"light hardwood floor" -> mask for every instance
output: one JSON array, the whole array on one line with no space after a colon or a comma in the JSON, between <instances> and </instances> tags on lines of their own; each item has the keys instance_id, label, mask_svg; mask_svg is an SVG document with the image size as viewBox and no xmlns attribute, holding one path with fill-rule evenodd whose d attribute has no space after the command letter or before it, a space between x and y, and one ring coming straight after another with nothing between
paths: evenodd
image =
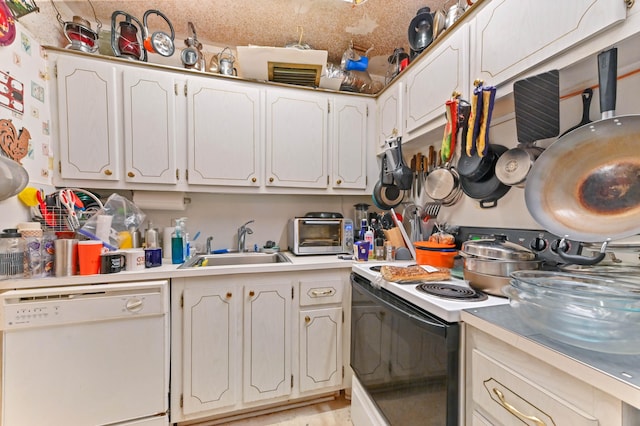
<instances>
[{"instance_id":1,"label":"light hardwood floor","mask_svg":"<svg viewBox=\"0 0 640 426\"><path fill-rule=\"evenodd\" d=\"M304 407L297 408L251 418L222 423L226 426L352 426L350 411L350 401L346 400L342 394L335 400L316 404Z\"/></svg>"}]
</instances>

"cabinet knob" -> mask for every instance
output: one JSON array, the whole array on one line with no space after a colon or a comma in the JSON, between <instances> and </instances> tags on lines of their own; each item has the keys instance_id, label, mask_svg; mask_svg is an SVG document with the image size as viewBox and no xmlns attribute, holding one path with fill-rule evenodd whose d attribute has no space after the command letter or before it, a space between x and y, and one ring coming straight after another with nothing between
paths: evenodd
<instances>
[{"instance_id":1,"label":"cabinet knob","mask_svg":"<svg viewBox=\"0 0 640 426\"><path fill-rule=\"evenodd\" d=\"M337 185L341 185L342 184L342 180L338 179L336 182Z\"/></svg>"},{"instance_id":2,"label":"cabinet knob","mask_svg":"<svg viewBox=\"0 0 640 426\"><path fill-rule=\"evenodd\" d=\"M232 297L232 293L231 292L227 292L226 294L226 298L229 299L233 298Z\"/></svg>"},{"instance_id":3,"label":"cabinet knob","mask_svg":"<svg viewBox=\"0 0 640 426\"><path fill-rule=\"evenodd\" d=\"M254 176L251 180L252 184L253 183L257 182L257 178L255 177Z\"/></svg>"},{"instance_id":4,"label":"cabinet knob","mask_svg":"<svg viewBox=\"0 0 640 426\"><path fill-rule=\"evenodd\" d=\"M270 177L269 180L270 183L273 183L274 182L274 178L272 177Z\"/></svg>"},{"instance_id":5,"label":"cabinet knob","mask_svg":"<svg viewBox=\"0 0 640 426\"><path fill-rule=\"evenodd\" d=\"M250 297L254 297L255 295L255 293L252 289L250 292L249 290L249 295Z\"/></svg>"},{"instance_id":6,"label":"cabinet knob","mask_svg":"<svg viewBox=\"0 0 640 426\"><path fill-rule=\"evenodd\" d=\"M128 177L132 178L136 176L135 175L133 172L130 171L127 173Z\"/></svg>"},{"instance_id":7,"label":"cabinet knob","mask_svg":"<svg viewBox=\"0 0 640 426\"><path fill-rule=\"evenodd\" d=\"M305 316L305 323L308 323L306 324L310 323L311 319L309 316Z\"/></svg>"},{"instance_id":8,"label":"cabinet knob","mask_svg":"<svg viewBox=\"0 0 640 426\"><path fill-rule=\"evenodd\" d=\"M112 171L108 169L104 171L104 174L108 176L111 176L112 175Z\"/></svg>"}]
</instances>

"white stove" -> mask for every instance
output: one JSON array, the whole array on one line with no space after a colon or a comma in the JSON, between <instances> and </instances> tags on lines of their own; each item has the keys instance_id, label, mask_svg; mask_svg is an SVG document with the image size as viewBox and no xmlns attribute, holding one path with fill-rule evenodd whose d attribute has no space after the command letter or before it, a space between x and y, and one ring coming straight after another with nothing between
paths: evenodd
<instances>
[{"instance_id":1,"label":"white stove","mask_svg":"<svg viewBox=\"0 0 640 426\"><path fill-rule=\"evenodd\" d=\"M446 321L451 323L460 321L460 311L464 309L475 308L489 306L500 305L509 303L508 299L500 297L489 295L485 298L477 299L450 299L428 294L418 289L418 284L400 284L393 282L388 282L382 278L380 273L371 269L372 267L390 264L389 262L362 262L353 264L352 271L370 281L374 286L378 286L385 289L418 307ZM470 288L468 282L462 279L454 278L449 280L435 282L441 284L459 286L465 288ZM401 262L396 261L391 263L395 266L406 266L415 263L410 261Z\"/></svg>"}]
</instances>

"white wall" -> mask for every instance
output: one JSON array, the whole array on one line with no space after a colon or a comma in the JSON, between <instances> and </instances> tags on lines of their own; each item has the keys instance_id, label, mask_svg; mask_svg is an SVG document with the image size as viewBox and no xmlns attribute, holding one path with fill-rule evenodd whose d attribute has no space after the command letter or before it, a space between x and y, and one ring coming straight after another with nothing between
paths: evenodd
<instances>
[{"instance_id":1,"label":"white wall","mask_svg":"<svg viewBox=\"0 0 640 426\"><path fill-rule=\"evenodd\" d=\"M9 75L23 84L23 96L24 110L22 114L0 104L0 119L10 120L19 136L25 128L30 135L28 155L20 160L29 175L29 185L37 188L50 189L53 162L52 157L54 148L51 144L51 113L49 105L48 70L44 51L39 43L32 35L20 22L16 22L16 37L11 45L0 47L0 71ZM0 229L14 228L18 222L30 220L30 210L15 197L8 199L0 202ZM1 151L0 155L9 156Z\"/></svg>"}]
</instances>

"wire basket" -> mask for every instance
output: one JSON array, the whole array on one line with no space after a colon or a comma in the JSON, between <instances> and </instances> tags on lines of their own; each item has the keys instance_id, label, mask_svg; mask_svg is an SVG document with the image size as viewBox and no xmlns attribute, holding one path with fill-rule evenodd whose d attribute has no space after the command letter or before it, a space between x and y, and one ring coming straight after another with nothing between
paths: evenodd
<instances>
[{"instance_id":1,"label":"wire basket","mask_svg":"<svg viewBox=\"0 0 640 426\"><path fill-rule=\"evenodd\" d=\"M65 190L70 190L77 194L79 193L85 195L93 201L93 203L85 203L86 208L82 209L74 208L79 221L80 228L98 211L104 207L100 199L90 192L79 188L64 188L46 197L50 204L56 205L47 205L45 211L39 206L32 207L32 220L40 223L43 231L66 232L75 232L69 219L69 211L60 204L60 191Z\"/></svg>"}]
</instances>

